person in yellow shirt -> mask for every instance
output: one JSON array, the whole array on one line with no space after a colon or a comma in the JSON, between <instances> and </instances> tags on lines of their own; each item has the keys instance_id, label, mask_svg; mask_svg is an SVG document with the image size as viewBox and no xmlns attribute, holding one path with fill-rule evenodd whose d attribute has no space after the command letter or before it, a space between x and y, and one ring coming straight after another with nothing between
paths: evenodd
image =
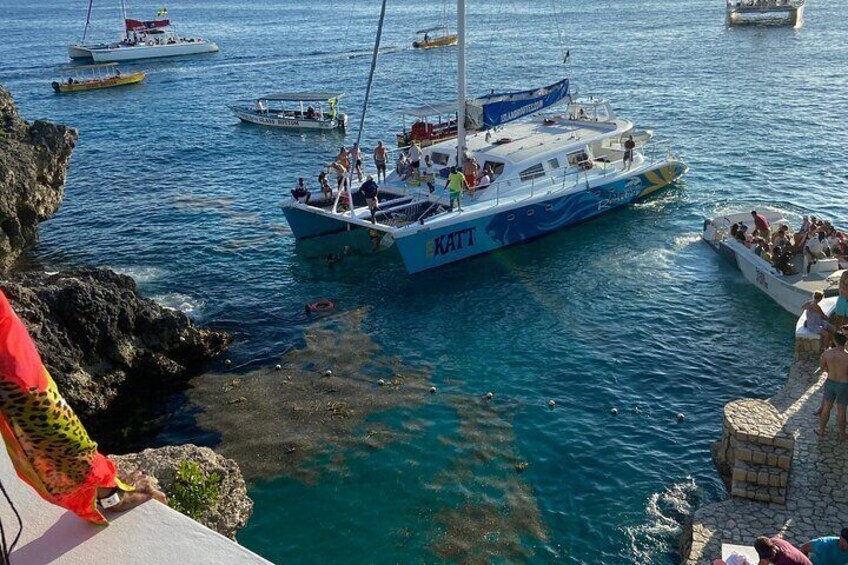
<instances>
[{"instance_id":1,"label":"person in yellow shirt","mask_svg":"<svg viewBox=\"0 0 848 565\"><path fill-rule=\"evenodd\" d=\"M445 188L449 189L451 210L453 210L454 200L457 204L458 211L462 213L461 202L462 192L467 186L466 179L462 172L458 171L457 167L451 167L451 171L448 178Z\"/></svg>"}]
</instances>

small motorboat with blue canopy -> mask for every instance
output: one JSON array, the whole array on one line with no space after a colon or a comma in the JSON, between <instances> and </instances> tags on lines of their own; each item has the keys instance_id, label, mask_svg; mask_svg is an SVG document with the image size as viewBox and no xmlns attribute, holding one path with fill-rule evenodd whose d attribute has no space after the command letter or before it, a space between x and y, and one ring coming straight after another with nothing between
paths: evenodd
<instances>
[{"instance_id":1,"label":"small motorboat with blue canopy","mask_svg":"<svg viewBox=\"0 0 848 565\"><path fill-rule=\"evenodd\" d=\"M339 102L343 92L276 92L255 99L239 101L229 108L241 121L271 127L310 130L329 130L344 129L347 124L347 115L339 111Z\"/></svg>"}]
</instances>

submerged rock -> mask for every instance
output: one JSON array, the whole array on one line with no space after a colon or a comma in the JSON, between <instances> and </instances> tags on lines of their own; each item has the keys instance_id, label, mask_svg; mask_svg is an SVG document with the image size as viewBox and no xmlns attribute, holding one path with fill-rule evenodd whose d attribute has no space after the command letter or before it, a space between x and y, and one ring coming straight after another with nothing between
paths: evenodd
<instances>
[{"instance_id":1,"label":"submerged rock","mask_svg":"<svg viewBox=\"0 0 848 565\"><path fill-rule=\"evenodd\" d=\"M134 279L105 269L80 268L58 273L20 273L0 282L0 286L28 328L37 345L43 360L65 398L86 421L108 409L124 388L138 392L162 391L182 382L200 371L203 363L226 348L230 341L228 334L196 327L184 313L167 309L139 296Z\"/></svg>"},{"instance_id":2,"label":"submerged rock","mask_svg":"<svg viewBox=\"0 0 848 565\"><path fill-rule=\"evenodd\" d=\"M247 490L243 476L236 462L217 454L209 448L188 444L179 446L171 446L153 449L147 449L142 452L110 457L116 464L120 475L127 476L137 471L142 471L155 478L164 492L168 493L173 485L181 463L185 461L195 462L207 477L216 474L220 477L217 487L218 495L197 521L231 539L235 539L236 533L246 525L252 513L253 503L247 494Z\"/></svg>"},{"instance_id":3,"label":"submerged rock","mask_svg":"<svg viewBox=\"0 0 848 565\"><path fill-rule=\"evenodd\" d=\"M0 270L8 269L26 247L38 240L38 223L50 218L58 209L62 202L67 168L78 136L77 130L65 126L39 120L30 125L20 117L9 92L0 86Z\"/></svg>"}]
</instances>

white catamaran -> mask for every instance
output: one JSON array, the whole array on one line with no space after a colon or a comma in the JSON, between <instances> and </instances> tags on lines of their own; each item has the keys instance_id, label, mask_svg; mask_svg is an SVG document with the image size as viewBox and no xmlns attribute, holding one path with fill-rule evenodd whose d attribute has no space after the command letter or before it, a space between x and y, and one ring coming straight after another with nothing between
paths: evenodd
<instances>
[{"instance_id":1,"label":"white catamaran","mask_svg":"<svg viewBox=\"0 0 848 565\"><path fill-rule=\"evenodd\" d=\"M422 176L419 170L394 170L380 187L379 208L373 218L361 195L341 191L330 200L317 191L306 203L293 199L283 204L284 213L296 238L303 239L335 233L370 234L372 239L379 238L380 248L397 248L409 273L416 273L539 237L633 202L675 182L688 170L685 164L668 152L658 152L645 146L650 134L636 131L632 122L617 117L609 104L601 100L572 101L565 113L502 126L514 118L529 115L541 107L539 97L496 97L481 112L490 128L468 135L465 69L465 0L458 0L458 59L457 140L437 142L422 150L420 161L432 175ZM470 159L479 164L479 171L486 172L479 180L466 174L470 186L456 203L445 183L452 166L462 172ZM354 204L349 208L343 204L349 199Z\"/></svg>"},{"instance_id":2,"label":"white catamaran","mask_svg":"<svg viewBox=\"0 0 848 565\"><path fill-rule=\"evenodd\" d=\"M81 41L68 46L68 52L71 59L91 59L98 63L115 62L217 52L219 48L215 43L202 38L182 37L172 28L170 19L138 20L126 18L125 2L121 1L121 10L124 21L124 33L119 41L111 43L86 43L90 24L91 10L93 0L89 0L86 22ZM157 17L167 16L167 11L161 9Z\"/></svg>"}]
</instances>

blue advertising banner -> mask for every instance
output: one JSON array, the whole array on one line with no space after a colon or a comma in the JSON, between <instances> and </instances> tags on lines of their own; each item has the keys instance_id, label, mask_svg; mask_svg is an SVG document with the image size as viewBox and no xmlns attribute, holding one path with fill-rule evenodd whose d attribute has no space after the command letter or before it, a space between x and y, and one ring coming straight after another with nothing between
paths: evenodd
<instances>
[{"instance_id":1,"label":"blue advertising banner","mask_svg":"<svg viewBox=\"0 0 848 565\"><path fill-rule=\"evenodd\" d=\"M482 105L483 116L483 123L477 125L481 129L486 129L501 125L537 112L549 107L561 101L569 95L569 79L564 79L554 84L543 88L514 93L493 94L473 100L475 105Z\"/></svg>"}]
</instances>

